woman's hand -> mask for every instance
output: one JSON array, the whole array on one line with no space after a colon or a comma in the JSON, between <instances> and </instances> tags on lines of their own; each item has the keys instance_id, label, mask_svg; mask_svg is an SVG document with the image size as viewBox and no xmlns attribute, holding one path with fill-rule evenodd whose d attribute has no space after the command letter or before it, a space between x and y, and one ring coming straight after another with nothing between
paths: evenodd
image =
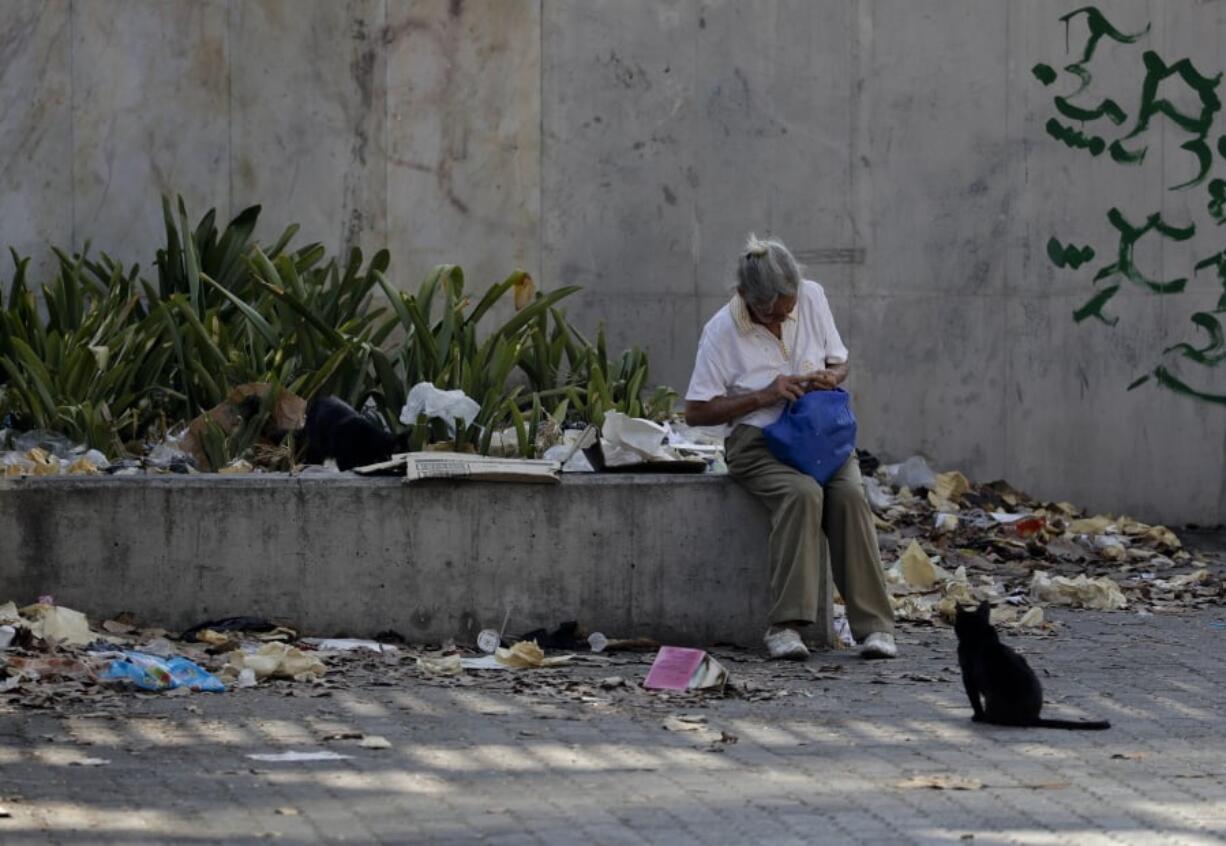
<instances>
[{"instance_id":1,"label":"woman's hand","mask_svg":"<svg viewBox=\"0 0 1226 846\"><path fill-rule=\"evenodd\" d=\"M838 387L848 376L848 366L846 362L827 365L826 369L811 372L803 377L808 390L831 390Z\"/></svg>"},{"instance_id":2,"label":"woman's hand","mask_svg":"<svg viewBox=\"0 0 1226 846\"><path fill-rule=\"evenodd\" d=\"M762 406L769 406L780 402L787 402L799 399L806 391L806 384L809 380L809 376L794 376L780 375L770 385L758 392L762 399Z\"/></svg>"},{"instance_id":3,"label":"woman's hand","mask_svg":"<svg viewBox=\"0 0 1226 846\"><path fill-rule=\"evenodd\" d=\"M816 390L830 390L836 387L839 383L837 375L829 370L819 370L808 374L803 377L806 383L807 389L811 391Z\"/></svg>"}]
</instances>

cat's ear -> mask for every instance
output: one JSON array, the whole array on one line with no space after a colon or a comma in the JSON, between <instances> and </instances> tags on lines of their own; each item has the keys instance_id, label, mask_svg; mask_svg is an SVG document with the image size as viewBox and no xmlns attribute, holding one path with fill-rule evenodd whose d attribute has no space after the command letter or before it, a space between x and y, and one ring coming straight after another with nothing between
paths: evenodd
<instances>
[{"instance_id":1,"label":"cat's ear","mask_svg":"<svg viewBox=\"0 0 1226 846\"><path fill-rule=\"evenodd\" d=\"M990 620L990 605L987 600L983 600L976 610L976 614L985 621Z\"/></svg>"}]
</instances>

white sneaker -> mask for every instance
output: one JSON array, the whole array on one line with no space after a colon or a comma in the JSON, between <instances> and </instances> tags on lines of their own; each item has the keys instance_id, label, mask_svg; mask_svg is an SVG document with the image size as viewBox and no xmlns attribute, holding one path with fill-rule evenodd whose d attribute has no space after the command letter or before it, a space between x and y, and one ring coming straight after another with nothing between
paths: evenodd
<instances>
[{"instance_id":1,"label":"white sneaker","mask_svg":"<svg viewBox=\"0 0 1226 846\"><path fill-rule=\"evenodd\" d=\"M891 659L897 657L897 648L892 634L881 632L875 632L868 635L861 651L861 657L868 659Z\"/></svg>"},{"instance_id":2,"label":"white sneaker","mask_svg":"<svg viewBox=\"0 0 1226 846\"><path fill-rule=\"evenodd\" d=\"M809 656L809 651L797 631L793 628L770 626L763 638L771 659L806 660Z\"/></svg>"}]
</instances>

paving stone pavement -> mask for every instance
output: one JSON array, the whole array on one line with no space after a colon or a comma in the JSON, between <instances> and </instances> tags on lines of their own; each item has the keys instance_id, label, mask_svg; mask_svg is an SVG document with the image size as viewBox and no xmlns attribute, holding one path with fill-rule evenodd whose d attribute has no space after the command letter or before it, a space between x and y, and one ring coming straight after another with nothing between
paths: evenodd
<instances>
[{"instance_id":1,"label":"paving stone pavement","mask_svg":"<svg viewBox=\"0 0 1226 846\"><path fill-rule=\"evenodd\" d=\"M954 636L948 627L906 627L900 634L902 659L867 663L848 651L818 653L805 665L768 664L749 652L716 650L736 677L753 683L750 697L664 697L632 687L603 689L597 680L616 671L635 684L646 673L645 655L610 666L584 664L539 675L471 674L459 682L398 676L386 687L364 681L329 691L289 682L219 695L130 696L119 713L74 706L66 712L0 711L0 839L1 844L470 843L530 844L745 843L1205 844L1226 842L1226 737L1221 683L1226 679L1226 608L1176 615L1050 611L1062 627L1056 637L1006 636L1038 669L1046 687L1049 715L1111 718L1108 732L1002 729L971 724L954 657ZM349 756L346 760L272 764L247 758L249 754L326 749ZM957 776L983 785L969 790L905 789L898 783L916 776ZM661 724L675 713L706 717L693 731L669 732ZM365 749L356 738L325 738L358 733L387 738L390 749ZM554 690L560 679L572 685L563 696ZM110 762L81 767L87 757Z\"/></svg>"}]
</instances>

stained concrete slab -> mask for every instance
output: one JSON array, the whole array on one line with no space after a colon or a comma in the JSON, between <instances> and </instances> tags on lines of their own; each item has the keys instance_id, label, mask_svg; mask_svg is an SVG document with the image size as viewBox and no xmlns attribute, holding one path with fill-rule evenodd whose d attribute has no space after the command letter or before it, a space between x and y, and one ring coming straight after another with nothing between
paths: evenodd
<instances>
[{"instance_id":1,"label":"stained concrete slab","mask_svg":"<svg viewBox=\"0 0 1226 846\"><path fill-rule=\"evenodd\" d=\"M39 247L29 268L29 281L33 286L46 281L57 265L45 245L70 243L72 239L72 150L70 57L72 46L68 0L20 0L5 6L5 22L0 25L0 189L0 239L7 245ZM9 279L12 269L5 255L0 279Z\"/></svg>"},{"instance_id":2,"label":"stained concrete slab","mask_svg":"<svg viewBox=\"0 0 1226 846\"><path fill-rule=\"evenodd\" d=\"M229 199L228 160L231 128L216 116L228 114L230 46L227 36L227 4L221 0L170 0L150 6L140 0L106 0L72 4L72 118L73 230L77 249L87 240L127 264L138 262L147 267L152 263L152 245L165 241L159 194L181 194L196 216L216 204L225 212Z\"/></svg>"},{"instance_id":3,"label":"stained concrete slab","mask_svg":"<svg viewBox=\"0 0 1226 846\"><path fill-rule=\"evenodd\" d=\"M479 629L500 624L509 609L515 624L529 628L575 619L610 636L644 636L676 644L757 643L765 626L768 597L768 522L766 512L726 476L567 476L560 486L450 483L405 486L399 478L267 476L63 478L0 481L0 531L10 552L0 560L0 581L12 597L54 593L58 602L101 618L129 610L144 622L178 630L207 619L247 613L293 621L307 631L368 636L390 628L417 642L473 641Z\"/></svg>"},{"instance_id":4,"label":"stained concrete slab","mask_svg":"<svg viewBox=\"0 0 1226 846\"><path fill-rule=\"evenodd\" d=\"M540 277L541 113L540 0L509 0L481 3L428 2L395 0L388 4L386 29L388 153L387 162L388 229L393 269L401 287L412 288L437 264L460 264L480 291L519 268ZM562 283L549 278L541 282L555 288Z\"/></svg>"},{"instance_id":5,"label":"stained concrete slab","mask_svg":"<svg viewBox=\"0 0 1226 846\"><path fill-rule=\"evenodd\" d=\"M384 4L378 0L273 0L269 2L228 4L227 33L232 45L231 84L227 119L231 140L225 172L232 187L234 210L256 203L264 204L261 233L266 240L277 237L284 226L295 222L302 225L300 242L320 241L333 253L358 245L367 255L388 244L386 149L386 59Z\"/></svg>"}]
</instances>

